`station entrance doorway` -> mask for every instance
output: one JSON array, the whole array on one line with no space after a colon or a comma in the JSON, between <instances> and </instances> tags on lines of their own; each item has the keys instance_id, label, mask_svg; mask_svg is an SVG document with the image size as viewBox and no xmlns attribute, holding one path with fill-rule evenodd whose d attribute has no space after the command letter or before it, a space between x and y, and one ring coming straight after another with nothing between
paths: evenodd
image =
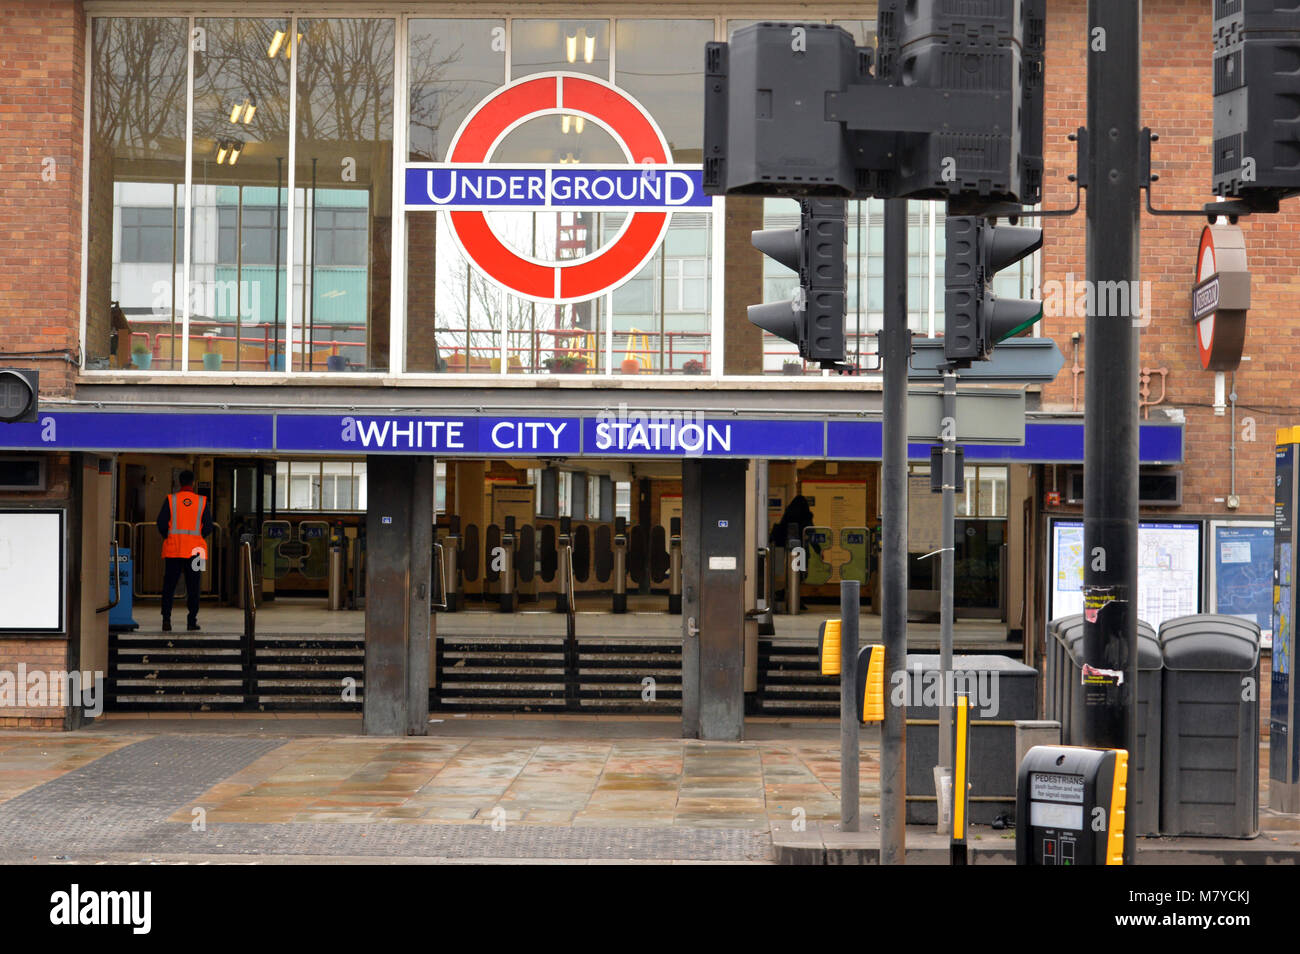
<instances>
[{"instance_id":1,"label":"station entrance doorway","mask_svg":"<svg viewBox=\"0 0 1300 954\"><path fill-rule=\"evenodd\" d=\"M870 462L601 459L417 458L429 471L428 501L392 499L409 492L409 475L389 476L387 491L376 484L377 469L391 469L396 457L197 457L126 454L118 461L116 537L132 567L133 614L110 634L109 706L127 710L362 711L370 658L381 652L376 630L402 633L401 654L385 664L410 676L412 647L426 631L419 667L427 679L428 714L482 711L690 714L684 685L709 673L727 683L731 708L753 715L835 714L839 690L817 672L812 648L821 618L837 615L839 580L858 579L869 631L878 588L878 464ZM211 500L215 525L210 564L204 573L201 634L160 633L158 611L162 571L156 512L182 468L197 473L197 490ZM790 536L781 518L799 496L809 502L810 520L795 529L807 562L792 571ZM960 622L985 651L1007 650L1002 620ZM374 567L373 536L398 523L409 533L405 542ZM407 579L428 579L422 599L427 625L400 590ZM922 624L926 566L912 570ZM427 535L413 532L424 513Z\"/></svg>"}]
</instances>

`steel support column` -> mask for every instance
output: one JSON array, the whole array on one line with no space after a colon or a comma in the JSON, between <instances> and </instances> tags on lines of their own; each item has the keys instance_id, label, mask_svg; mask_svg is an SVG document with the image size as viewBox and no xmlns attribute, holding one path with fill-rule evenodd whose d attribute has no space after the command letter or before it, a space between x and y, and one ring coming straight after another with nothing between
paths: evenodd
<instances>
[{"instance_id":1,"label":"steel support column","mask_svg":"<svg viewBox=\"0 0 1300 954\"><path fill-rule=\"evenodd\" d=\"M910 334L908 329L907 274L908 246L906 199L885 201L884 242L884 323L879 346L883 358L882 489L882 641L885 649L886 693L906 669L907 555L907 436L906 415L908 360L910 355ZM887 704L881 729L880 797L881 817L880 864L903 864L905 847L906 707Z\"/></svg>"},{"instance_id":2,"label":"steel support column","mask_svg":"<svg viewBox=\"0 0 1300 954\"><path fill-rule=\"evenodd\" d=\"M688 459L683 462L683 737L716 740L740 740L743 736L744 696L744 594L747 461Z\"/></svg>"},{"instance_id":3,"label":"steel support column","mask_svg":"<svg viewBox=\"0 0 1300 954\"><path fill-rule=\"evenodd\" d=\"M1136 627L1138 499L1138 331L1127 295L1124 313L1109 313L1112 296L1092 295L1086 325L1084 488L1084 662L1097 669L1119 674L1084 687L1083 742L1087 746L1123 748L1136 753ZM1135 287L1139 276L1139 183L1141 0L1089 0L1087 125L1090 147L1086 226L1087 276L1091 288ZM1125 830L1124 863L1134 861L1134 832L1131 824ZM1129 786L1128 817L1133 818L1135 787Z\"/></svg>"},{"instance_id":4,"label":"steel support column","mask_svg":"<svg viewBox=\"0 0 1300 954\"><path fill-rule=\"evenodd\" d=\"M423 735L427 733L430 643L432 635L431 595L434 462L431 457L369 456L367 460L367 590L365 640L365 677L363 697L363 732L368 735Z\"/></svg>"}]
</instances>

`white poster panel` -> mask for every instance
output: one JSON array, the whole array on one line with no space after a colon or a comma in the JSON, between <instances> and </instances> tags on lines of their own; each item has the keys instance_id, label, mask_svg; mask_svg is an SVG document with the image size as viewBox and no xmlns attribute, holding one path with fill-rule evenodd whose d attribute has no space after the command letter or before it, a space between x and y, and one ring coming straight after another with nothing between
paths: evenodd
<instances>
[{"instance_id":1,"label":"white poster panel","mask_svg":"<svg viewBox=\"0 0 1300 954\"><path fill-rule=\"evenodd\" d=\"M0 631L43 632L62 632L64 584L63 511L10 511L0 511Z\"/></svg>"},{"instance_id":2,"label":"white poster panel","mask_svg":"<svg viewBox=\"0 0 1300 954\"><path fill-rule=\"evenodd\" d=\"M1137 616L1157 629L1165 620L1200 612L1201 572L1201 525L1194 522L1141 522L1139 526ZM1057 520L1052 523L1050 553L1051 565L1049 619L1083 613L1084 542L1082 521Z\"/></svg>"}]
</instances>

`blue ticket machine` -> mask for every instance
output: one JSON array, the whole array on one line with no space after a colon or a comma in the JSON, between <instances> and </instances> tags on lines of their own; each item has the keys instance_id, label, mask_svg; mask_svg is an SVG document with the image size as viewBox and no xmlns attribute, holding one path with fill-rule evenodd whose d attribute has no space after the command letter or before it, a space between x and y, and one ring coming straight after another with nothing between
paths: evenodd
<instances>
[{"instance_id":1,"label":"blue ticket machine","mask_svg":"<svg viewBox=\"0 0 1300 954\"><path fill-rule=\"evenodd\" d=\"M118 548L111 557L109 593L110 603L116 598L116 604L109 612L109 629L115 631L133 631L139 628L139 624L133 620L133 562L130 548Z\"/></svg>"}]
</instances>

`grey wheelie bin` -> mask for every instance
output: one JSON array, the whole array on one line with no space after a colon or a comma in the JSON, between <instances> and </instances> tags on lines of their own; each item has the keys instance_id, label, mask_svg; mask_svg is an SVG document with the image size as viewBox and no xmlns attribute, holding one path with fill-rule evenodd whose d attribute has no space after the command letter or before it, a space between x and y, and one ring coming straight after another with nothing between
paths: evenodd
<instances>
[{"instance_id":1,"label":"grey wheelie bin","mask_svg":"<svg viewBox=\"0 0 1300 954\"><path fill-rule=\"evenodd\" d=\"M1161 828L1162 834L1250 838L1258 834L1259 717L1259 627L1252 621L1228 615L1200 614L1168 620L1160 628L1160 644L1164 660L1163 691L1164 740L1162 753Z\"/></svg>"}]
</instances>

